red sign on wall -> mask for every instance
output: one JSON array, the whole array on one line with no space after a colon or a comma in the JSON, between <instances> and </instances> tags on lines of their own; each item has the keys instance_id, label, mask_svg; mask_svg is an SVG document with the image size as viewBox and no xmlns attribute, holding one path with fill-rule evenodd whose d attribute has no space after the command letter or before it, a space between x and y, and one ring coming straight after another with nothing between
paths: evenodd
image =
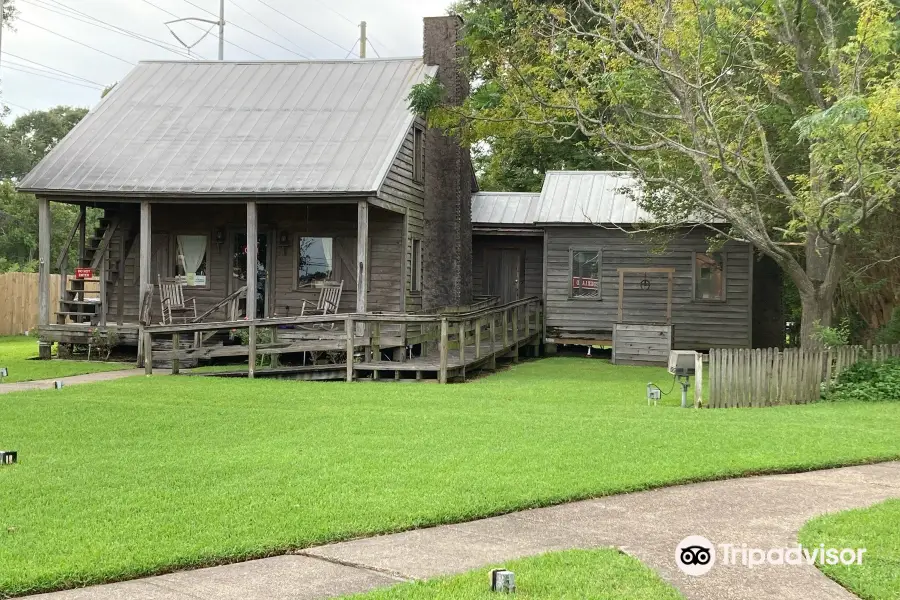
<instances>
[{"instance_id":1,"label":"red sign on wall","mask_svg":"<svg viewBox=\"0 0 900 600\"><path fill-rule=\"evenodd\" d=\"M75 270L75 275L76 279L84 279L93 277L93 269L89 267L77 267Z\"/></svg>"},{"instance_id":2,"label":"red sign on wall","mask_svg":"<svg viewBox=\"0 0 900 600\"><path fill-rule=\"evenodd\" d=\"M572 285L573 289L598 289L598 281L597 279L581 277L573 277L572 281Z\"/></svg>"}]
</instances>

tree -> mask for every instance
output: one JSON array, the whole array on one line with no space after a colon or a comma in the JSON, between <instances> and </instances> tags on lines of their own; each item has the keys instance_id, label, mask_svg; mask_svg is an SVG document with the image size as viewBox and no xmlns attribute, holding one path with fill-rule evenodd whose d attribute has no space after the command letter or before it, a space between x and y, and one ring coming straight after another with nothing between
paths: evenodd
<instances>
[{"instance_id":1,"label":"tree","mask_svg":"<svg viewBox=\"0 0 900 600\"><path fill-rule=\"evenodd\" d=\"M35 271L37 267L38 235L38 220L37 201L33 195L20 193L16 190L16 182L29 172L72 128L87 113L87 109L60 106L44 111L34 111L20 116L10 125L0 123L0 208L0 271ZM51 252L53 257L58 256L69 232L78 218L78 207L66 204L51 203ZM98 218L94 211L89 211L88 231Z\"/></svg>"},{"instance_id":2,"label":"tree","mask_svg":"<svg viewBox=\"0 0 900 600\"><path fill-rule=\"evenodd\" d=\"M730 223L727 229L706 223L715 237L748 240L780 265L799 290L803 311L802 339L805 346L816 345L815 325L830 326L835 295L851 246L877 219L895 206L900 142L900 82L897 75L898 41L897 7L887 0L558 0L468 0L459 7L473 17L467 40L472 64L482 66L483 80L462 111L432 110L432 120L473 141L520 127L550 130L561 140L576 130L595 151L640 174L642 182L634 195L662 223L677 224L696 220L698 216Z\"/></svg>"}]
</instances>

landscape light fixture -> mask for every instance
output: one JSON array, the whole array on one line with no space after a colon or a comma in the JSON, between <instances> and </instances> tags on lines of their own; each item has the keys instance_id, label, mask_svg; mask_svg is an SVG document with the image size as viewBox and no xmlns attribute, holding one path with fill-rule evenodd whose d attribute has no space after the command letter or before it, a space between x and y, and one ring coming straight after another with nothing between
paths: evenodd
<instances>
[{"instance_id":1,"label":"landscape light fixture","mask_svg":"<svg viewBox=\"0 0 900 600\"><path fill-rule=\"evenodd\" d=\"M65 382L57 380L59 381L55 381L54 384L55 389L59 390L63 388L64 387L64 383Z\"/></svg>"},{"instance_id":2,"label":"landscape light fixture","mask_svg":"<svg viewBox=\"0 0 900 600\"><path fill-rule=\"evenodd\" d=\"M490 574L491 591L510 594L516 592L515 577L513 572L505 569L492 569Z\"/></svg>"},{"instance_id":3,"label":"landscape light fixture","mask_svg":"<svg viewBox=\"0 0 900 600\"><path fill-rule=\"evenodd\" d=\"M0 451L0 465L9 465L17 463L17 451Z\"/></svg>"},{"instance_id":4,"label":"landscape light fixture","mask_svg":"<svg viewBox=\"0 0 900 600\"><path fill-rule=\"evenodd\" d=\"M3 378L8 377L8 368L6 367L0 367L0 383L2 383Z\"/></svg>"}]
</instances>

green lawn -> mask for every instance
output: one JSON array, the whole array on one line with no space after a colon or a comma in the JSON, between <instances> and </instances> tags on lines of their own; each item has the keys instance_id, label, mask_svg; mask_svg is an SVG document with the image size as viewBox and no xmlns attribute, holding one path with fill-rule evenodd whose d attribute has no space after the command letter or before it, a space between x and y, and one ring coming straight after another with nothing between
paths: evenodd
<instances>
[{"instance_id":1,"label":"green lawn","mask_svg":"<svg viewBox=\"0 0 900 600\"><path fill-rule=\"evenodd\" d=\"M113 362L62 360L34 360L38 355L38 339L33 337L19 336L0 337L0 367L8 367L9 377L3 378L3 383L48 379L99 372L134 368L133 364Z\"/></svg>"},{"instance_id":2,"label":"green lawn","mask_svg":"<svg viewBox=\"0 0 900 600\"><path fill-rule=\"evenodd\" d=\"M325 383L160 376L0 396L0 445L20 452L20 465L0 468L0 593L19 594L271 554L333 540L463 520L564 501L683 482L763 472L797 470L900 457L900 403L831 403L763 409L699 410L674 408L675 394L661 407L646 406L645 383L670 380L662 369L614 367L600 360L558 358L532 362L469 384Z\"/></svg>"},{"instance_id":3,"label":"green lawn","mask_svg":"<svg viewBox=\"0 0 900 600\"><path fill-rule=\"evenodd\" d=\"M513 561L497 566L511 570L515 573L517 590L514 597L532 600L678 600L684 598L677 590L663 581L651 570L635 559L612 549L576 550L554 553ZM357 600L494 600L503 596L489 591L490 567L461 575L422 582L416 582L348 597Z\"/></svg>"},{"instance_id":4,"label":"green lawn","mask_svg":"<svg viewBox=\"0 0 900 600\"><path fill-rule=\"evenodd\" d=\"M800 540L803 545L812 547L824 544L826 548L866 548L861 565L820 566L824 573L864 600L897 600L900 596L900 500L891 500L866 509L853 510L824 516L811 521L800 531Z\"/></svg>"}]
</instances>

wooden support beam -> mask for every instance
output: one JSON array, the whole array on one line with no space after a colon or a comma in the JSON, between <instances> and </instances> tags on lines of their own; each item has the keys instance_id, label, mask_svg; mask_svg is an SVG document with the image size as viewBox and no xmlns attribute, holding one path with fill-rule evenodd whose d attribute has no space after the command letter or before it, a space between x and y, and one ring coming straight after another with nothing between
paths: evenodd
<instances>
[{"instance_id":1,"label":"wooden support beam","mask_svg":"<svg viewBox=\"0 0 900 600\"><path fill-rule=\"evenodd\" d=\"M249 341L248 370L248 379L254 379L255 375L257 356L257 325L249 325Z\"/></svg>"},{"instance_id":2,"label":"wooden support beam","mask_svg":"<svg viewBox=\"0 0 900 600\"><path fill-rule=\"evenodd\" d=\"M123 229L119 239L119 257L117 271L118 272L116 285L117 289L117 311L116 320L118 325L121 326L124 324L125 284L126 241L125 228Z\"/></svg>"},{"instance_id":3,"label":"wooden support beam","mask_svg":"<svg viewBox=\"0 0 900 600\"><path fill-rule=\"evenodd\" d=\"M143 304L145 293L150 284L151 252L151 234L152 230L151 217L151 206L149 201L143 200L140 205L139 250L139 270L138 303L139 307ZM139 342L137 362L139 366L144 361L145 352L144 344L149 336L143 336L144 325L140 324ZM151 296L147 301L153 301ZM145 353L149 356L149 351Z\"/></svg>"},{"instance_id":4,"label":"wooden support beam","mask_svg":"<svg viewBox=\"0 0 900 600\"><path fill-rule=\"evenodd\" d=\"M345 319L346 345L346 381L351 383L354 379L354 368L353 364L354 360L354 326L354 322L352 318L349 317Z\"/></svg>"},{"instance_id":5,"label":"wooden support beam","mask_svg":"<svg viewBox=\"0 0 900 600\"><path fill-rule=\"evenodd\" d=\"M475 320L475 356L476 360L481 358L481 341L483 321L481 317Z\"/></svg>"},{"instance_id":6,"label":"wooden support beam","mask_svg":"<svg viewBox=\"0 0 900 600\"><path fill-rule=\"evenodd\" d=\"M502 313L502 333L503 349L505 350L509 345L508 329L509 323L509 310L505 309Z\"/></svg>"},{"instance_id":7,"label":"wooden support beam","mask_svg":"<svg viewBox=\"0 0 900 600\"><path fill-rule=\"evenodd\" d=\"M172 374L175 375L179 374L180 366L179 358L180 344L180 335L177 333L173 333L172 336L173 353L172 356Z\"/></svg>"},{"instance_id":8,"label":"wooden support beam","mask_svg":"<svg viewBox=\"0 0 900 600\"><path fill-rule=\"evenodd\" d=\"M448 374L449 334L449 323L446 317L441 320L441 331L439 343L440 354L439 371L439 383L447 383Z\"/></svg>"},{"instance_id":9,"label":"wooden support beam","mask_svg":"<svg viewBox=\"0 0 900 600\"><path fill-rule=\"evenodd\" d=\"M252 320L257 318L257 308L256 304L257 298L258 258L258 231L257 208L256 202L251 200L247 202L246 208L247 214L246 232L247 242L247 290L246 307L247 317Z\"/></svg>"},{"instance_id":10,"label":"wooden support beam","mask_svg":"<svg viewBox=\"0 0 900 600\"><path fill-rule=\"evenodd\" d=\"M356 312L362 314L367 312L368 281L369 267L369 205L367 199L362 199L358 201L357 230L357 291Z\"/></svg>"},{"instance_id":11,"label":"wooden support beam","mask_svg":"<svg viewBox=\"0 0 900 600\"><path fill-rule=\"evenodd\" d=\"M50 325L50 294L51 228L50 201L46 198L38 198L39 252L39 278L38 303L39 325L43 327ZM51 344L41 341L39 345L39 358L48 360L51 356Z\"/></svg>"},{"instance_id":12,"label":"wooden support beam","mask_svg":"<svg viewBox=\"0 0 900 600\"><path fill-rule=\"evenodd\" d=\"M144 331L142 336L144 352L144 366L146 375L152 375L152 333Z\"/></svg>"},{"instance_id":13,"label":"wooden support beam","mask_svg":"<svg viewBox=\"0 0 900 600\"><path fill-rule=\"evenodd\" d=\"M78 259L77 266L84 266L85 262L86 236L86 207L83 203L79 208L79 213L78 252Z\"/></svg>"},{"instance_id":14,"label":"wooden support beam","mask_svg":"<svg viewBox=\"0 0 900 600\"><path fill-rule=\"evenodd\" d=\"M493 354L496 350L496 315L492 314L490 318L490 333L491 351Z\"/></svg>"},{"instance_id":15,"label":"wooden support beam","mask_svg":"<svg viewBox=\"0 0 900 600\"><path fill-rule=\"evenodd\" d=\"M460 321L458 329L459 333L459 348L460 360L463 366L465 366L465 356L466 334L466 321Z\"/></svg>"},{"instance_id":16,"label":"wooden support beam","mask_svg":"<svg viewBox=\"0 0 900 600\"><path fill-rule=\"evenodd\" d=\"M519 325L520 311L517 305L513 310L513 342L517 344L520 340L519 335Z\"/></svg>"}]
</instances>

